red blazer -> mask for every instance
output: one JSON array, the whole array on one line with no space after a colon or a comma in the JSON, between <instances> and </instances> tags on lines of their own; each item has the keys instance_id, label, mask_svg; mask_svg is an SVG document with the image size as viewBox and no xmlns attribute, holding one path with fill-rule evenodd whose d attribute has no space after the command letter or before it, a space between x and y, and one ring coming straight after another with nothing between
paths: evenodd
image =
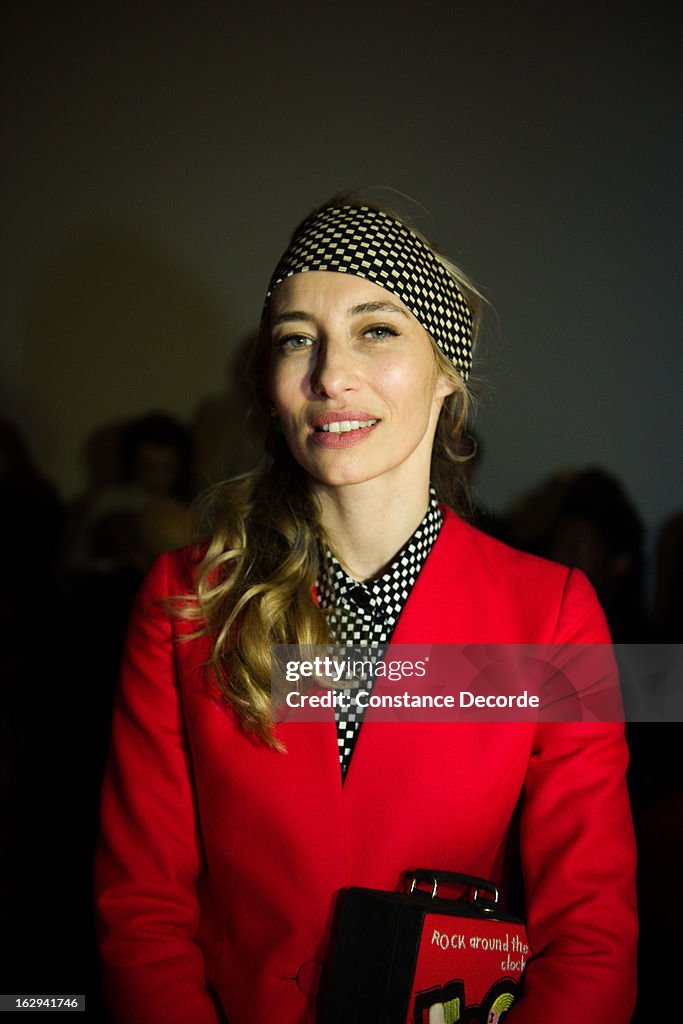
<instances>
[{"instance_id":1,"label":"red blazer","mask_svg":"<svg viewBox=\"0 0 683 1024\"><path fill-rule=\"evenodd\" d=\"M527 967L524 998L509 1014L510 1024L627 1024L634 1003L636 930L633 835L624 775L628 755L621 725L584 723L364 723L342 788L334 721L282 724L276 729L288 752L279 753L242 731L234 713L217 699L204 668L207 640L175 641L191 627L163 610L156 598L191 591L187 551L162 556L150 573L133 614L114 716L111 753L102 796L102 824L96 860L96 902L103 973L114 1021L129 1024L268 1024L302 1024L315 1020L315 966L327 953L336 894L349 884L394 889L408 867L436 866L499 879L511 819L521 794L521 849L533 959ZM393 634L395 643L608 643L606 624L589 584L580 573L516 552L449 514Z\"/></svg>"}]
</instances>

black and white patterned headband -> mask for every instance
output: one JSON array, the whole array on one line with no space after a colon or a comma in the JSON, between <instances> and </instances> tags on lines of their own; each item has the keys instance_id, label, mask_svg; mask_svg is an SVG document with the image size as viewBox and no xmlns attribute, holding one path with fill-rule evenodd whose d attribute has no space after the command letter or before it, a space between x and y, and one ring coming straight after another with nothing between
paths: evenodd
<instances>
[{"instance_id":1,"label":"black and white patterned headband","mask_svg":"<svg viewBox=\"0 0 683 1024\"><path fill-rule=\"evenodd\" d=\"M350 274L364 278L382 287L399 298L432 337L466 381L472 366L472 314L456 283L426 244L402 223L384 212L364 206L327 207L305 220L297 230L288 248L281 258L271 278L265 302L266 307L273 292L282 281L295 274L310 271L329 271Z\"/></svg>"}]
</instances>

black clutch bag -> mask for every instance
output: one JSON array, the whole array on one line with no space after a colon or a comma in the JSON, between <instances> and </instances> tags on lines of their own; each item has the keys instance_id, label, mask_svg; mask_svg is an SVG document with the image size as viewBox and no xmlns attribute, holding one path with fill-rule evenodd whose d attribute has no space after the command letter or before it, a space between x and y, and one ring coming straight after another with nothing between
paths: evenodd
<instances>
[{"instance_id":1,"label":"black clutch bag","mask_svg":"<svg viewBox=\"0 0 683 1024\"><path fill-rule=\"evenodd\" d=\"M391 892L355 887L345 891L321 1020L323 1024L467 1024L501 1024L515 1001L521 997L523 974L530 952L524 920L500 912L496 886L486 879L450 872L421 869L408 873L405 892ZM446 887L457 891L457 896L447 898L442 894Z\"/></svg>"}]
</instances>

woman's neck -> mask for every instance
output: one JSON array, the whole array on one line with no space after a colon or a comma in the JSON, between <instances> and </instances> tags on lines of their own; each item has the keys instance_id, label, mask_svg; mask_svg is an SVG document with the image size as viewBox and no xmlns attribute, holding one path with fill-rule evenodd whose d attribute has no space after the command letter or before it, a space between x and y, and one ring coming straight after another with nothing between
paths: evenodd
<instances>
[{"instance_id":1,"label":"woman's neck","mask_svg":"<svg viewBox=\"0 0 683 1024\"><path fill-rule=\"evenodd\" d=\"M320 502L323 526L333 552L346 572L354 579L362 581L378 577L415 531L425 516L429 503L429 482L419 489L395 492L389 487L378 486L378 482L374 480L344 487L322 487L314 485L314 492Z\"/></svg>"}]
</instances>

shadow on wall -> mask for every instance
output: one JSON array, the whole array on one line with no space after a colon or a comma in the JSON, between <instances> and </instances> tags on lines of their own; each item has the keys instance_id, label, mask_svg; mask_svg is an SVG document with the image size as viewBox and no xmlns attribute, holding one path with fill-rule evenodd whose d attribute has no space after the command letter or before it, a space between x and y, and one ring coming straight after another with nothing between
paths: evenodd
<instances>
[{"instance_id":1,"label":"shadow on wall","mask_svg":"<svg viewBox=\"0 0 683 1024\"><path fill-rule=\"evenodd\" d=\"M224 365L235 334L219 301L206 284L165 251L162 244L144 237L139 231L113 225L100 227L78 236L55 253L28 295L25 322L25 390L30 396L31 407L27 409L23 429L34 438L43 462L48 461L61 489L75 490L80 484L77 454L89 433L104 422L127 418L144 409L161 408L185 418Z\"/></svg>"},{"instance_id":2,"label":"shadow on wall","mask_svg":"<svg viewBox=\"0 0 683 1024\"><path fill-rule=\"evenodd\" d=\"M255 333L249 333L237 346L227 366L223 391L206 397L197 405L190 424L195 438L197 483L200 490L209 485L252 469L259 461L263 452L268 418L266 413L252 395L252 389L247 379L247 368L256 338Z\"/></svg>"}]
</instances>

